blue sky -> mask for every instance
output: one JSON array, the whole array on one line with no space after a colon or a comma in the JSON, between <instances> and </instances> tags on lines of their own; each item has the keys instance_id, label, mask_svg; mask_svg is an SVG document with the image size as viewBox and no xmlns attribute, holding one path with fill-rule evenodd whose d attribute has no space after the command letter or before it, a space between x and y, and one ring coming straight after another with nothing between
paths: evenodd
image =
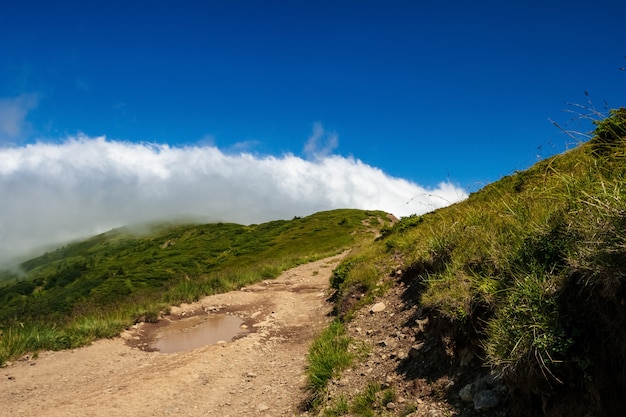
<instances>
[{"instance_id":1,"label":"blue sky","mask_svg":"<svg viewBox=\"0 0 626 417\"><path fill-rule=\"evenodd\" d=\"M181 157L175 167L215 150L228 172L246 167L240 176L222 179L223 194L211 189L215 199L236 201L242 197L225 191L251 192L234 184L248 183L246 175L261 181L259 164L273 160L289 173L294 161L306 174L293 181L311 184L313 170L328 182L358 174L360 168L376 173L382 181L349 186L371 196L401 185L393 204L380 203L384 210L420 195L443 192L438 199L454 200L516 170L526 169L539 159L563 151L574 142L551 124L551 119L568 128L586 131L590 126L572 122L571 103L588 105L585 91L596 108L623 106L626 89L626 44L626 4L622 1L524 1L427 2L413 1L184 1L22 2L3 6L0 19L0 158L0 199L15 202L1 214L0 237L13 236L21 230L12 218L48 190L60 208L74 203L76 208L119 203L113 196L128 193L128 178L119 173L132 168L134 181L160 169L144 159ZM290 210L267 209L265 217L242 214L233 221L262 220L358 202L360 198L328 200L326 205L309 204L303 196L299 206L273 199ZM97 168L75 162L91 160L84 155L119 155ZM93 230L139 219L129 215L102 222ZM203 211L207 216L227 217L230 207ZM171 196L163 184L151 183L164 201ZM328 189L314 189L318 194L351 193L347 188ZM52 224L56 220L33 211L32 216ZM276 183L289 174L266 173ZM85 226L63 237L92 231ZM357 169L353 175L339 169L338 165ZM375 208L376 198L358 208ZM16 187L31 188L20 198ZM82 179L94 177L103 183L86 183ZM200 180L218 182L214 173ZM403 215L422 208L413 207L396 214ZM190 176L174 169L169 176ZM116 164L125 157L125 169ZM80 192L92 193L81 201Z\"/></svg>"}]
</instances>

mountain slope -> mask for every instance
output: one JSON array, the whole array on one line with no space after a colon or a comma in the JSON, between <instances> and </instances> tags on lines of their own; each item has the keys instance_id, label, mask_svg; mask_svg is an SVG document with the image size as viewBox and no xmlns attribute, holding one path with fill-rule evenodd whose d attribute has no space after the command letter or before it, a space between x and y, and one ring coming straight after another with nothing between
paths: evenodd
<instances>
[{"instance_id":1,"label":"mountain slope","mask_svg":"<svg viewBox=\"0 0 626 417\"><path fill-rule=\"evenodd\" d=\"M337 292L335 309L352 337L361 340L385 360L370 361L369 373L376 375L374 364L382 369L370 382L379 387L390 386L386 377L402 375L393 385L410 397L419 394L448 402L450 409L437 411L470 416L476 412L467 391L460 390L490 368L501 382L495 383L488 395L498 396L498 406L486 411L492 415L599 416L621 415L626 404L622 394L626 389L626 131L626 109L618 109L598 124L592 141L494 183L471 195L467 200L419 217L407 217L390 227L375 244L349 256L337 269L331 281ZM385 320L367 324L355 324L378 316L365 310L376 300L387 304ZM337 405L347 403L340 389L334 399L325 403L327 413L336 415ZM370 327L366 336L354 330ZM382 349L393 341L394 351Z\"/></svg>"}]
</instances>

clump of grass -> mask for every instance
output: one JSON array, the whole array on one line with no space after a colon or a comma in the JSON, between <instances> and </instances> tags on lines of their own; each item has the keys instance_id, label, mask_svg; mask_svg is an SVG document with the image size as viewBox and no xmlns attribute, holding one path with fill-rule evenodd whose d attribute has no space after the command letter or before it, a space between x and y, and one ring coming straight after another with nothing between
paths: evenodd
<instances>
[{"instance_id":1,"label":"clump of grass","mask_svg":"<svg viewBox=\"0 0 626 417\"><path fill-rule=\"evenodd\" d=\"M310 347L307 358L307 368L306 372L309 395L308 405L312 408L318 407L323 399L328 382L342 370L349 366L355 355L348 349L352 342L351 338L347 336L343 323L336 318L313 342Z\"/></svg>"},{"instance_id":2,"label":"clump of grass","mask_svg":"<svg viewBox=\"0 0 626 417\"><path fill-rule=\"evenodd\" d=\"M504 302L488 325L486 349L490 362L503 372L509 374L527 371L536 364L546 379L558 379L552 371L554 365L561 361L572 344L572 339L567 337L564 329L559 321L558 301L554 294L553 278L544 276L539 272L516 278L514 284L508 289Z\"/></svg>"},{"instance_id":3,"label":"clump of grass","mask_svg":"<svg viewBox=\"0 0 626 417\"><path fill-rule=\"evenodd\" d=\"M348 414L350 410L349 405L348 399L344 395L340 395L332 401L333 402L322 411L322 415L326 417L336 417Z\"/></svg>"},{"instance_id":4,"label":"clump of grass","mask_svg":"<svg viewBox=\"0 0 626 417\"><path fill-rule=\"evenodd\" d=\"M124 328L128 327L130 321L128 317L124 317L119 314L115 315L93 315L77 317L62 330L68 337L70 341L71 347L77 347L85 345L99 339L116 337Z\"/></svg>"},{"instance_id":5,"label":"clump of grass","mask_svg":"<svg viewBox=\"0 0 626 417\"><path fill-rule=\"evenodd\" d=\"M374 416L374 409L377 405L377 395L381 390L380 384L376 383L369 383L367 387L363 393L356 396L353 400L351 406L351 410L354 414L365 417Z\"/></svg>"},{"instance_id":6,"label":"clump of grass","mask_svg":"<svg viewBox=\"0 0 626 417\"><path fill-rule=\"evenodd\" d=\"M380 410L386 409L387 404L394 401L396 396L395 391L390 387L385 388L379 384L374 382L370 382L364 392L354 397L350 408L351 412L359 416L372 416L380 414Z\"/></svg>"},{"instance_id":7,"label":"clump of grass","mask_svg":"<svg viewBox=\"0 0 626 417\"><path fill-rule=\"evenodd\" d=\"M50 349L51 350L58 350L72 347L70 339L56 328L39 324L25 324L4 330L0 334L0 363L4 363L9 359L27 353Z\"/></svg>"}]
</instances>

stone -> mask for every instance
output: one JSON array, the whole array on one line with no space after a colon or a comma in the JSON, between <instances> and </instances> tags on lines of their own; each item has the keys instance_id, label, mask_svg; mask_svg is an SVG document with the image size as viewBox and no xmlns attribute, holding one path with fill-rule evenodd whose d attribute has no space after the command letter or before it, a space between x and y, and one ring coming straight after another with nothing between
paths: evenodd
<instances>
[{"instance_id":1,"label":"stone","mask_svg":"<svg viewBox=\"0 0 626 417\"><path fill-rule=\"evenodd\" d=\"M370 310L370 313L378 313L383 311L386 309L386 305L382 302L380 302L373 305Z\"/></svg>"},{"instance_id":2,"label":"stone","mask_svg":"<svg viewBox=\"0 0 626 417\"><path fill-rule=\"evenodd\" d=\"M501 399L499 393L495 390L484 390L476 392L473 399L474 405L474 409L477 411L483 411L495 408L499 405Z\"/></svg>"},{"instance_id":3,"label":"stone","mask_svg":"<svg viewBox=\"0 0 626 417\"><path fill-rule=\"evenodd\" d=\"M426 331L426 327L429 323L429 318L427 317L421 320L419 319L416 320L416 324L418 325L418 330L420 333L424 333Z\"/></svg>"},{"instance_id":4,"label":"stone","mask_svg":"<svg viewBox=\"0 0 626 417\"><path fill-rule=\"evenodd\" d=\"M482 411L491 409L499 405L501 401L501 392L505 391L506 389L499 379L493 375L488 374L463 387L459 392L459 396L463 402L474 402L474 407L476 411Z\"/></svg>"},{"instance_id":5,"label":"stone","mask_svg":"<svg viewBox=\"0 0 626 417\"><path fill-rule=\"evenodd\" d=\"M425 344L422 342L412 346L409 351L408 355L409 357L414 359L418 357L419 357L421 351L424 347Z\"/></svg>"},{"instance_id":6,"label":"stone","mask_svg":"<svg viewBox=\"0 0 626 417\"><path fill-rule=\"evenodd\" d=\"M459 395L461 399L462 400L466 402L471 402L473 401L474 393L473 384L468 384L460 390Z\"/></svg>"},{"instance_id":7,"label":"stone","mask_svg":"<svg viewBox=\"0 0 626 417\"><path fill-rule=\"evenodd\" d=\"M390 410L392 410L396 409L396 406L394 402L390 402L386 404L386 408Z\"/></svg>"}]
</instances>

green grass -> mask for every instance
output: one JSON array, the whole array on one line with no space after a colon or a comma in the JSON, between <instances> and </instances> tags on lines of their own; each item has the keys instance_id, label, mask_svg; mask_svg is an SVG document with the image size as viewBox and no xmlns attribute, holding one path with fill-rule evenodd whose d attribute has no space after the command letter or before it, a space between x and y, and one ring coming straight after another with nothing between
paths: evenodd
<instances>
[{"instance_id":1,"label":"green grass","mask_svg":"<svg viewBox=\"0 0 626 417\"><path fill-rule=\"evenodd\" d=\"M369 294L383 288L379 285L398 267L403 270L403 278L415 291L412 297L428 311L479 339L473 341L485 359L485 365L503 374L509 384L533 395L540 395L537 387L569 386L592 390L594 372L599 372L607 354L621 371L610 375L616 387L626 380L625 370L623 299L626 286L626 133L626 109L611 111L608 118L597 122L593 139L567 152L542 161L529 169L506 177L469 196L467 200L422 216L410 216L383 230L383 237L344 260L335 271L332 283L337 292L337 311L349 319L351 310L361 306L350 302L356 290Z\"/></svg>"},{"instance_id":2,"label":"green grass","mask_svg":"<svg viewBox=\"0 0 626 417\"><path fill-rule=\"evenodd\" d=\"M21 276L7 270L0 271L0 361L31 351L79 346L99 338L115 336L121 329L138 321L154 321L172 305L195 301L203 296L237 289L249 284L278 276L282 271L301 264L339 253L365 240L372 240L375 235L372 229L379 228L379 220L388 221L384 212L342 209L318 213L307 217L248 226L226 223L190 225L161 224L117 229L83 241L73 243L20 264Z\"/></svg>"},{"instance_id":3,"label":"green grass","mask_svg":"<svg viewBox=\"0 0 626 417\"><path fill-rule=\"evenodd\" d=\"M309 393L309 406L312 408L317 408L323 399L328 382L342 370L348 367L354 358L354 354L349 350L352 340L346 334L344 326L340 320L336 319L313 341L309 349L307 360L307 368L306 372L307 382L307 386Z\"/></svg>"},{"instance_id":4,"label":"green grass","mask_svg":"<svg viewBox=\"0 0 626 417\"><path fill-rule=\"evenodd\" d=\"M332 401L321 411L321 415L328 417L347 415L370 417L381 415L394 414L386 409L388 403L395 401L396 397L394 388L384 387L375 382L370 382L362 392L356 394L350 399L343 395ZM400 412L405 415L415 410L412 408L406 408L406 413Z\"/></svg>"}]
</instances>

